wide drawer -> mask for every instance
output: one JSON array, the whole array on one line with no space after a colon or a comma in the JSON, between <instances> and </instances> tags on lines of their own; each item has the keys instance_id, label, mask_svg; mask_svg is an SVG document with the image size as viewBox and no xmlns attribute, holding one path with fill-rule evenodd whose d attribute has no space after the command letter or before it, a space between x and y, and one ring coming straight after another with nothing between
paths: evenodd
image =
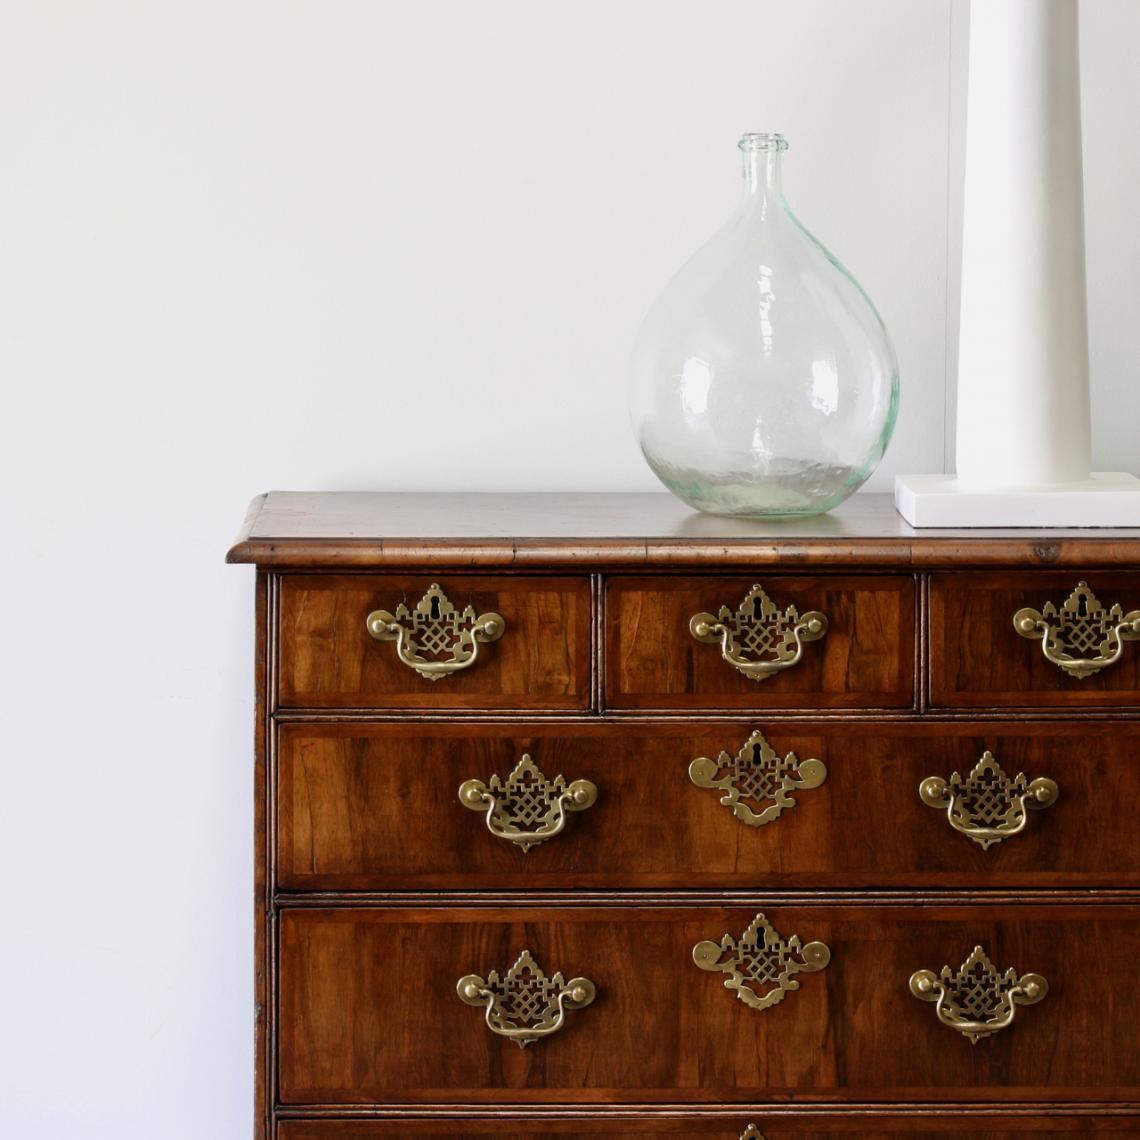
<instances>
[{"instance_id":1,"label":"wide drawer","mask_svg":"<svg viewBox=\"0 0 1140 1140\"><path fill-rule=\"evenodd\" d=\"M915 590L912 578L901 576L834 576L800 577L765 575L761 577L612 577L605 589L605 699L608 708L629 710L903 708L914 704Z\"/></svg>"},{"instance_id":2,"label":"wide drawer","mask_svg":"<svg viewBox=\"0 0 1140 1140\"><path fill-rule=\"evenodd\" d=\"M813 1113L773 1119L755 1113L758 1124L742 1115L738 1120L661 1117L593 1121L579 1117L569 1120L499 1118L495 1120L448 1119L444 1121L403 1120L391 1121L285 1121L278 1127L278 1140L375 1140L396 1136L414 1136L426 1140L463 1140L468 1137L496 1136L499 1140L550 1140L567 1137L665 1136L677 1140L700 1137L704 1140L774 1140L778 1137L819 1140L839 1134L851 1140L875 1140L884 1135L901 1135L916 1140L944 1140L965 1136L980 1140L1021 1140L1029 1134L1044 1134L1058 1138L1078 1138L1090 1135L1140 1136L1140 1117L1084 1114L1046 1115L987 1114L954 1112L943 1117L862 1113L855 1117L831 1113Z\"/></svg>"},{"instance_id":3,"label":"wide drawer","mask_svg":"<svg viewBox=\"0 0 1140 1140\"><path fill-rule=\"evenodd\" d=\"M1131 973L1140 955L1140 907L1113 903L848 906L820 899L805 907L757 897L749 907L664 906L521 908L510 907L285 909L279 918L279 1097L283 1104L566 1102L750 1103L784 1101L1135 1101L1140 1099L1140 1052L1134 1047L1140 995ZM961 1028L985 1023L1000 1028L974 1045ZM933 1002L943 984L962 1011ZM538 1036L521 1050L508 1033Z\"/></svg>"},{"instance_id":4,"label":"wide drawer","mask_svg":"<svg viewBox=\"0 0 1140 1140\"><path fill-rule=\"evenodd\" d=\"M1140 801L1140 722L810 722L789 720L710 723L288 724L278 729L278 882L286 890L671 887L1126 886L1140 883L1132 804Z\"/></svg>"},{"instance_id":5,"label":"wide drawer","mask_svg":"<svg viewBox=\"0 0 1140 1140\"><path fill-rule=\"evenodd\" d=\"M591 659L591 585L587 577L360 574L356 575L282 575L279 590L280 625L279 704L284 707L444 710L585 709L590 703Z\"/></svg>"},{"instance_id":6,"label":"wide drawer","mask_svg":"<svg viewBox=\"0 0 1140 1140\"><path fill-rule=\"evenodd\" d=\"M1140 635L1140 573L1064 572L1040 573L953 573L933 575L930 582L930 703L934 707L1053 708L1057 709L1140 705L1140 644L1131 639Z\"/></svg>"}]
</instances>

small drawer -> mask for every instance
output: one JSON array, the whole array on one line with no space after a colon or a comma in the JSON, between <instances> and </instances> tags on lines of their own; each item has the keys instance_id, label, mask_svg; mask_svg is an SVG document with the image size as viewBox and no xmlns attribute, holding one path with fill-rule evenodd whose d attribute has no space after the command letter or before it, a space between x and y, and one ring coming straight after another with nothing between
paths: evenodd
<instances>
[{"instance_id":1,"label":"small drawer","mask_svg":"<svg viewBox=\"0 0 1140 1140\"><path fill-rule=\"evenodd\" d=\"M607 707L617 710L853 709L913 707L915 697L915 585L905 576L849 576L789 577L765 574L753 577L613 577L607 581L605 599L605 690Z\"/></svg>"},{"instance_id":2,"label":"small drawer","mask_svg":"<svg viewBox=\"0 0 1140 1140\"><path fill-rule=\"evenodd\" d=\"M1050 708L1132 707L1140 704L1140 617L1140 573L1100 573L1091 570L1041 573L960 573L932 575L930 586L930 702L933 707Z\"/></svg>"},{"instance_id":3,"label":"small drawer","mask_svg":"<svg viewBox=\"0 0 1140 1140\"><path fill-rule=\"evenodd\" d=\"M590 1119L581 1115L569 1120L500 1116L492 1119L402 1120L377 1121L357 1120L283 1121L278 1128L278 1140L385 1140L390 1137L409 1136L427 1140L460 1140L493 1136L500 1140L553 1140L653 1136L684 1140L776 1140L787 1136L803 1140L820 1140L839 1135L851 1140L878 1140L886 1134L917 1140L955 1140L966 1135L979 1140L1022 1140L1030 1134L1047 1135L1063 1140L1077 1140L1090 1135L1140 1136L1140 1116L1102 1115L1075 1112L1036 1114L958 1111L938 1117L930 1113L915 1114L815 1112L782 1112L778 1115L738 1113L735 1117L653 1116Z\"/></svg>"},{"instance_id":4,"label":"small drawer","mask_svg":"<svg viewBox=\"0 0 1140 1140\"><path fill-rule=\"evenodd\" d=\"M1132 804L1140 802L1140 722L843 723L790 720L704 724L351 724L287 724L278 729L278 883L284 890L717 888L1034 887L1140 887Z\"/></svg>"},{"instance_id":5,"label":"small drawer","mask_svg":"<svg viewBox=\"0 0 1140 1140\"><path fill-rule=\"evenodd\" d=\"M591 674L591 586L587 577L424 575L285 575L280 578L279 705L288 708L341 708L445 710L581 710L589 707Z\"/></svg>"},{"instance_id":6,"label":"small drawer","mask_svg":"<svg viewBox=\"0 0 1140 1140\"><path fill-rule=\"evenodd\" d=\"M279 1098L284 1105L623 1103L742 1105L786 1102L1135 1102L1140 1099L1140 1052L1134 1047L1140 995L1132 974L1140 954L1140 907L1104 901L954 905L917 897L874 907L821 896L806 906L757 897L746 906L653 905L584 906L571 897L550 907L287 908L281 912L279 956Z\"/></svg>"}]
</instances>

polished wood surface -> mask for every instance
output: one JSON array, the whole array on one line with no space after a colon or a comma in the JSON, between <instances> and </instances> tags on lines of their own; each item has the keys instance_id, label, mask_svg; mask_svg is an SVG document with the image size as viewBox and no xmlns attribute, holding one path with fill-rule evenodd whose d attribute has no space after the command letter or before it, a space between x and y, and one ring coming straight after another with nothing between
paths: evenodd
<instances>
[{"instance_id":1,"label":"polished wood surface","mask_svg":"<svg viewBox=\"0 0 1140 1140\"><path fill-rule=\"evenodd\" d=\"M1072 677L1044 657L1041 640L1026 639L1016 632L1011 618L1026 605L1039 611L1047 601L1059 607L1084 578L1106 608L1119 601L1124 611L1140 610L1140 573L1070 571L1058 573L985 574L969 573L937 574L930 579L930 616L931 638L930 702L935 707L1013 707L1057 709L1140 706L1140 642L1125 642L1119 662L1085 678Z\"/></svg>"},{"instance_id":2,"label":"polished wood surface","mask_svg":"<svg viewBox=\"0 0 1140 1140\"><path fill-rule=\"evenodd\" d=\"M1105 602L1140 607L1140 531L910 531L886 496L858 495L830 516L798 522L760 523L695 515L666 495L273 495L255 501L229 560L257 563L256 901L256 1140L375 1140L387 1136L738 1136L754 1120L766 1136L1140 1135L1140 993L1130 975L1140 948L1140 860L1129 808L1140 790L1140 644L1127 644L1120 662L1083 682L1064 675L1011 626L1015 609L1061 601L1084 578ZM591 976L599 995L555 1036L523 1050L495 1036L454 991L459 974L508 968L525 947L548 969ZM468 670L434 683L419 677L363 627L369 611L417 601L434 581L457 603L504 614L508 631ZM688 632L691 613L735 604L759 580L779 604L824 610L831 627L794 668L757 684ZM1019 1009L1014 1026L973 1047L908 992L913 970L957 965L981 942L999 967L1043 973L1052 988L1043 1003ZM525 853L494 837L456 795L463 779L505 777L525 750L547 775L593 780L598 802L570 816L563 834ZM826 941L833 959L769 1011L750 1010L690 958L693 942L740 934L760 909L783 935ZM1058 801L1029 815L1023 832L984 852L918 797L921 779L968 771L989 748L1007 773L1054 779ZM823 760L829 776L764 828L749 828L687 774L692 758L737 751L754 728L779 752Z\"/></svg>"},{"instance_id":3,"label":"polished wood surface","mask_svg":"<svg viewBox=\"0 0 1140 1140\"><path fill-rule=\"evenodd\" d=\"M276 933L276 915L273 902L275 871L268 824L274 813L270 789L269 760L273 747L274 728L270 711L271 676L270 653L273 637L270 626L269 575L259 570L256 575L255 594L254 675L255 709L253 741L253 767L254 895L253 899L254 983L254 1100L255 1140L261 1140L273 1111L273 1096L269 1086L275 1048L271 1019L273 992L270 961Z\"/></svg>"},{"instance_id":4,"label":"polished wood surface","mask_svg":"<svg viewBox=\"0 0 1140 1140\"><path fill-rule=\"evenodd\" d=\"M443 575L438 581L455 607L472 606L477 614L496 612L505 619L506 629L500 639L480 646L473 665L439 680L425 679L398 658L394 642L379 642L366 631L366 617L376 609L394 610L402 601L410 610L436 580L429 575L286 575L280 585L280 703L287 707L331 708L508 709L585 709L591 698L591 584L588 577L502 577Z\"/></svg>"},{"instance_id":5,"label":"polished wood surface","mask_svg":"<svg viewBox=\"0 0 1140 1140\"><path fill-rule=\"evenodd\" d=\"M832 961L822 972L799 975L800 987L768 1010L752 1010L691 959L695 943L743 934L756 910L718 907L558 908L514 911L479 907L285 910L280 918L281 1096L284 1103L584 1102L705 1102L916 1099L921 1101L1047 1098L1140 1100L1140 1052L1135 1047L1135 1027L1140 1021L1140 987L1133 985L1133 963L1140 958L1140 907L1130 905L854 907L837 898L833 906L780 905L764 912L782 936L826 942ZM547 974L588 977L598 988L594 1004L570 1014L560 1033L523 1050L487 1029L482 1012L458 1000L455 981L465 974L505 970L528 948ZM1052 987L1042 1003L1019 1008L1014 1025L975 1045L937 1021L934 1006L911 995L907 980L918 969L958 968L976 944L982 944L998 968L1042 974Z\"/></svg>"},{"instance_id":6,"label":"polished wood surface","mask_svg":"<svg viewBox=\"0 0 1140 1140\"><path fill-rule=\"evenodd\" d=\"M1090 1135L1140 1136L1140 1116L1049 1115L1041 1113L1021 1118L956 1110L940 1118L864 1113L857 1119L837 1114L804 1113L799 1119L786 1116L772 1118L762 1112L749 1117L740 1114L731 1124L723 1119L633 1117L614 1121L579 1119L568 1121L546 1120L520 1121L510 1117L493 1120L455 1119L444 1124L424 1121L287 1121L280 1126L279 1140L378 1140L394 1136L414 1136L426 1140L457 1140L494 1135L500 1140L554 1140L571 1136L587 1140L595 1137L662 1136L674 1139L737 1140L755 1117L766 1140L792 1136L800 1140L822 1140L839 1134L850 1140L876 1140L884 1135L901 1135L913 1140L939 1140L967 1136L974 1140L1022 1140L1029 1134L1049 1135L1057 1140L1075 1140Z\"/></svg>"},{"instance_id":7,"label":"polished wood surface","mask_svg":"<svg viewBox=\"0 0 1140 1140\"><path fill-rule=\"evenodd\" d=\"M925 567L993 564L1048 567L1061 565L1136 566L1140 529L1035 529L914 530L896 513L891 495L858 493L829 514L801 520L728 519L697 513L666 493L608 494L435 494L274 492L255 500L227 560L269 567L375 567L407 564L502 567L575 565L697 567L726 562L738 565L899 566Z\"/></svg>"},{"instance_id":8,"label":"polished wood surface","mask_svg":"<svg viewBox=\"0 0 1140 1140\"><path fill-rule=\"evenodd\" d=\"M913 579L905 576L719 576L708 574L700 576L617 576L607 579L605 594L605 690L607 708L657 710L888 708L906 708L914 705L915 591ZM799 663L761 681L746 676L724 660L719 645L697 642L689 630L690 619L699 612L716 614L723 605L735 610L755 583L760 583L780 610L794 604L800 613L823 611L829 622L824 638L804 645Z\"/></svg>"},{"instance_id":9,"label":"polished wood surface","mask_svg":"<svg viewBox=\"0 0 1140 1140\"><path fill-rule=\"evenodd\" d=\"M1135 722L998 722L858 723L759 720L706 723L446 724L285 724L279 730L278 882L286 891L529 888L903 887L914 886L1140 886L1132 805L1140 801L1140 725ZM563 833L526 852L489 832L482 814L463 808L456 791L464 780L506 776L527 752L548 778L589 779L600 794L590 810L570 814ZM1061 788L1057 803L1029 813L1023 832L985 850L950 826L945 811L929 808L918 796L919 783L929 776L967 775L988 748L1009 775L1052 778ZM777 754L824 760L829 772L821 787L792 792L795 805L761 828L743 824L720 802L722 793L693 785L687 770L694 757L736 754L758 725ZM745 800L759 810L771 803Z\"/></svg>"}]
</instances>

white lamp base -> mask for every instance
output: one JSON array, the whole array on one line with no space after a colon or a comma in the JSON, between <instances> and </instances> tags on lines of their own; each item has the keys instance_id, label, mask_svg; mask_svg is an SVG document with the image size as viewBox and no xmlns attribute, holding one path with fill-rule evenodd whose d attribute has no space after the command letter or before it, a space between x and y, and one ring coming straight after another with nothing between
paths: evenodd
<instances>
[{"instance_id":1,"label":"white lamp base","mask_svg":"<svg viewBox=\"0 0 1140 1140\"><path fill-rule=\"evenodd\" d=\"M1044 487L998 488L965 487L952 475L896 475L895 496L896 509L911 526L918 528L1048 527L1140 527L1140 479L1128 473L1092 473L1087 480Z\"/></svg>"}]
</instances>

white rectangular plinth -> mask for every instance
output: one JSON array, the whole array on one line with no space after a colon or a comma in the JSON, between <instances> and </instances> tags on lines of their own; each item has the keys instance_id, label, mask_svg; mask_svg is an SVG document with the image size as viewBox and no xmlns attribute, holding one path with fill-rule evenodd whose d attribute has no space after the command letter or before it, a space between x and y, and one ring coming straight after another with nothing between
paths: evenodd
<instances>
[{"instance_id":1,"label":"white rectangular plinth","mask_svg":"<svg viewBox=\"0 0 1140 1140\"><path fill-rule=\"evenodd\" d=\"M1140 527L1140 480L1129 473L1092 473L1087 480L1045 487L1003 488L988 489L962 485L954 475L896 475L895 498L897 510L910 525L919 528L1056 527Z\"/></svg>"}]
</instances>

